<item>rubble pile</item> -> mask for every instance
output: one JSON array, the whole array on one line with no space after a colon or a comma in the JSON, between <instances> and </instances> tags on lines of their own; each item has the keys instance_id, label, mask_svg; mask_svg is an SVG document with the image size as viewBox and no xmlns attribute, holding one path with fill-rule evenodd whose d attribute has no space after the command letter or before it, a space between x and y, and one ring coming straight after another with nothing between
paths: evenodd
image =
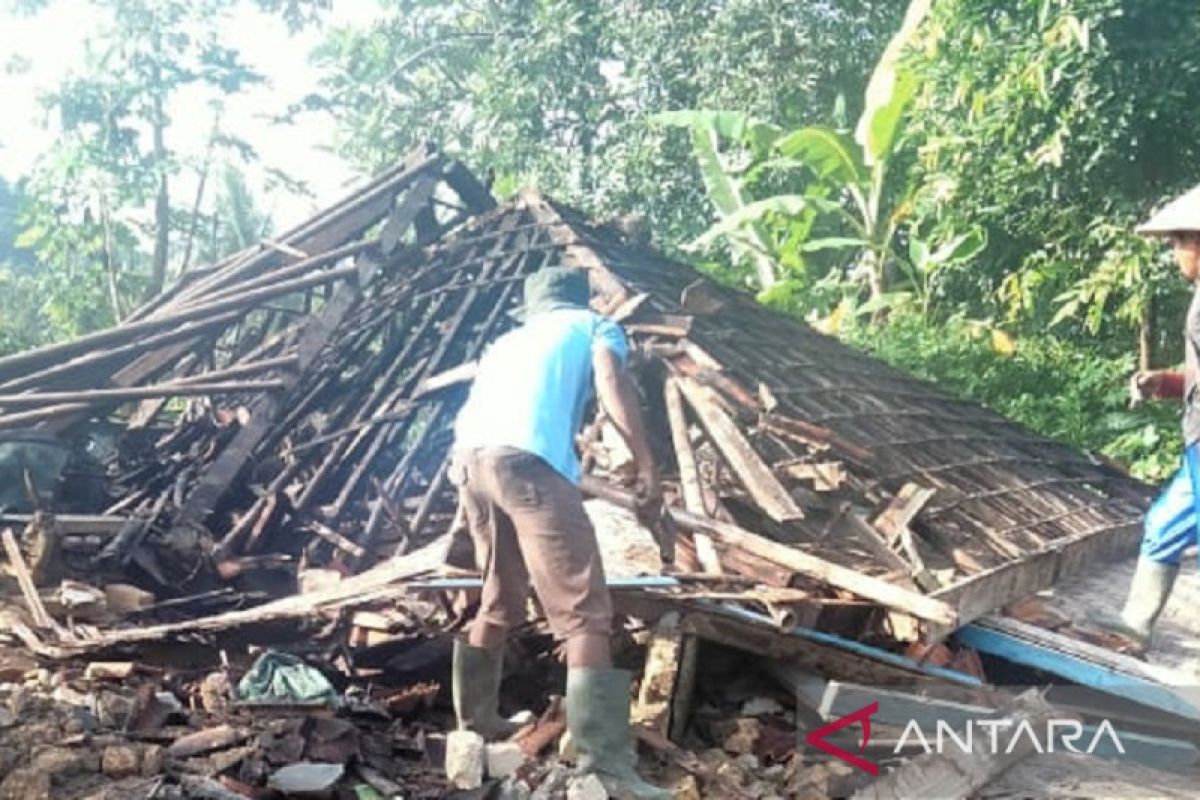
<instances>
[{"instance_id":1,"label":"rubble pile","mask_svg":"<svg viewBox=\"0 0 1200 800\"><path fill-rule=\"evenodd\" d=\"M9 581L0 600L0 645L15 663L0 662L0 762L10 766L0 797L89 797L144 791L149 797L432 797L490 787L504 797L594 797L601 791L561 766L562 710L551 697L562 671L536 613L511 647L504 705L536 717L510 743L486 745L453 731L444 687L451 638L469 618L478 579L447 471L452 423L484 347L511 326L523 278L545 265L587 268L597 309L621 323L634 345L634 368L669 494L660 519L638 519L628 489L630 457L602 414L589 420L579 438L589 504L626 635L626 656L642 675L634 708L647 768L688 796L764 798L793 795L802 778L827 793L839 767L799 763L800 732L817 722L770 663L830 678L903 687L953 680L977 687L989 677L971 650L942 642L957 628L1034 593L1093 559L1123 554L1136 540L1147 489L1119 472L868 359L654 251L628 226L598 224L533 192L497 205L486 187L458 162L423 147L360 191L290 232L183 276L176 284L111 330L0 359L0 531ZM266 660L294 677L262 681L282 694L245 689Z\"/></svg>"}]
</instances>

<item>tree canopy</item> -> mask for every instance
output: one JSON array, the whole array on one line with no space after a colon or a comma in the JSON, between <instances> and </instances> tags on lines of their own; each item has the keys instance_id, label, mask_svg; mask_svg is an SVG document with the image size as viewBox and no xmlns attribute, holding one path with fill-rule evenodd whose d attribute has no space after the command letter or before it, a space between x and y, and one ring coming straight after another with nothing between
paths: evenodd
<instances>
[{"instance_id":1,"label":"tree canopy","mask_svg":"<svg viewBox=\"0 0 1200 800\"><path fill-rule=\"evenodd\" d=\"M530 184L600 216L643 215L656 244L699 263L720 280L761 292L761 299L1064 439L1117 457L1149 476L1168 469L1177 445L1165 409L1125 409L1124 378L1135 367L1179 361L1177 332L1188 296L1162 248L1133 234L1134 225L1158 203L1192 185L1200 172L1190 118L1200 96L1199 11L1179 0L892 1L712 0L385 0L371 22L324 24L325 3L300 0L87 0L105 19L89 41L85 65L44 96L51 121L42 160L16 185L0 184L0 350L109 325L179 270L265 236L273 221L254 205L262 187L247 184L242 168L256 158L256 147L222 123L222 102L264 79L225 34L235 10L253 5L322 34L312 58L321 80L267 113L303 126L315 114L337 121L336 153L363 173L377 172L419 142L433 141L491 179L500 196ZM211 104L205 148L184 152L167 109L172 98L199 88ZM22 0L26 13L63 0ZM18 308L10 299L19 291L39 298Z\"/></svg>"}]
</instances>

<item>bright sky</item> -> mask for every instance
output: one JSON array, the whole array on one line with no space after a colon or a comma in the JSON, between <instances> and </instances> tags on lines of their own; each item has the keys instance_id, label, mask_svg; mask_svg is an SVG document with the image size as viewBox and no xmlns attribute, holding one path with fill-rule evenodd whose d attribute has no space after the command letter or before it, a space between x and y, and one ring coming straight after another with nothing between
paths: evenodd
<instances>
[{"instance_id":1,"label":"bright sky","mask_svg":"<svg viewBox=\"0 0 1200 800\"><path fill-rule=\"evenodd\" d=\"M334 125L327 115L306 114L297 125L274 126L264 117L277 113L316 88L318 72L308 62L308 55L323 35L316 27L291 37L282 18L256 11L248 6L238 11L224 38L228 45L240 51L243 60L267 78L267 83L228 99L221 127L254 145L266 165L308 182L317 196L310 201L282 191L260 196L260 203L275 217L277 229L288 228L341 197L356 178L345 164L325 149L333 143ZM29 171L51 137L43 126L45 115L37 101L39 94L53 89L65 75L83 64L83 39L98 26L99 15L88 0L51 0L47 9L32 17L0 15L0 174L11 180ZM212 112L203 96L181 94L168 110L171 120L168 145L184 153L202 154L213 123ZM329 25L366 25L381 13L377 0L336 0L326 18ZM195 178L185 174L174 183L173 194L191 199L195 191ZM9 74L5 68L14 57L27 60L32 67L23 73ZM259 184L259 175L249 169L248 180L254 190Z\"/></svg>"}]
</instances>

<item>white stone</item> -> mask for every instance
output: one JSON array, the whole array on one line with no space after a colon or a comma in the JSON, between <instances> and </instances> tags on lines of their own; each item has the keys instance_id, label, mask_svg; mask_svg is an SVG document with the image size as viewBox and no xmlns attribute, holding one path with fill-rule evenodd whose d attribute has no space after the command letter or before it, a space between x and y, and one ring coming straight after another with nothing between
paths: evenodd
<instances>
[{"instance_id":1,"label":"white stone","mask_svg":"<svg viewBox=\"0 0 1200 800\"><path fill-rule=\"evenodd\" d=\"M567 792L567 800L608 800L609 794L598 777L592 773L581 777L574 778L569 782Z\"/></svg>"},{"instance_id":2,"label":"white stone","mask_svg":"<svg viewBox=\"0 0 1200 800\"><path fill-rule=\"evenodd\" d=\"M529 709L524 709L515 713L508 718L508 722L518 727L522 727L534 723L538 717Z\"/></svg>"},{"instance_id":3,"label":"white stone","mask_svg":"<svg viewBox=\"0 0 1200 800\"><path fill-rule=\"evenodd\" d=\"M532 794L532 800L551 800L551 798L561 798L563 790L569 777L568 769L555 763L541 777Z\"/></svg>"},{"instance_id":4,"label":"white stone","mask_svg":"<svg viewBox=\"0 0 1200 800\"><path fill-rule=\"evenodd\" d=\"M753 773L759 772L760 764L758 757L751 753L746 753L737 756L735 760L743 769Z\"/></svg>"},{"instance_id":5,"label":"white stone","mask_svg":"<svg viewBox=\"0 0 1200 800\"><path fill-rule=\"evenodd\" d=\"M532 794L529 786L523 781L509 778L500 785L499 791L498 800L531 800Z\"/></svg>"},{"instance_id":6,"label":"white stone","mask_svg":"<svg viewBox=\"0 0 1200 800\"><path fill-rule=\"evenodd\" d=\"M480 787L483 781L485 762L485 741L479 734L471 731L454 731L446 737L446 755L445 766L447 779L458 789L468 790Z\"/></svg>"},{"instance_id":7,"label":"white stone","mask_svg":"<svg viewBox=\"0 0 1200 800\"><path fill-rule=\"evenodd\" d=\"M572 763L576 761L577 757L577 750L572 736L569 731L565 731L560 737L558 745L558 754L561 759Z\"/></svg>"},{"instance_id":8,"label":"white stone","mask_svg":"<svg viewBox=\"0 0 1200 800\"><path fill-rule=\"evenodd\" d=\"M492 778L503 779L511 775L526 762L527 758L525 754L517 744L510 742L498 742L486 744L486 755L487 775Z\"/></svg>"},{"instance_id":9,"label":"white stone","mask_svg":"<svg viewBox=\"0 0 1200 800\"><path fill-rule=\"evenodd\" d=\"M272 789L288 794L322 793L330 791L345 772L344 765L334 763L300 762L282 767L271 775L268 782Z\"/></svg>"},{"instance_id":10,"label":"white stone","mask_svg":"<svg viewBox=\"0 0 1200 800\"><path fill-rule=\"evenodd\" d=\"M94 697L80 692L66 685L59 685L52 693L52 699L59 704L85 708L90 708L94 707Z\"/></svg>"},{"instance_id":11,"label":"white stone","mask_svg":"<svg viewBox=\"0 0 1200 800\"><path fill-rule=\"evenodd\" d=\"M755 697L745 702L742 707L741 712L742 716L750 717L766 715L775 715L783 713L784 710L780 703L773 699L768 697Z\"/></svg>"}]
</instances>

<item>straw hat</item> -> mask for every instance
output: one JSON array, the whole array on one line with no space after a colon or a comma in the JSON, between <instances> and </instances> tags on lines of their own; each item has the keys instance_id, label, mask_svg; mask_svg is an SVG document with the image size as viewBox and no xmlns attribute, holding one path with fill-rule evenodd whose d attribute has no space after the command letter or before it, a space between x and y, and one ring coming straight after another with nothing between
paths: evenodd
<instances>
[{"instance_id":1,"label":"straw hat","mask_svg":"<svg viewBox=\"0 0 1200 800\"><path fill-rule=\"evenodd\" d=\"M1181 196L1169 202L1154 214L1144 223L1135 229L1138 234L1150 236L1164 236L1183 231L1200 231L1200 185Z\"/></svg>"}]
</instances>

